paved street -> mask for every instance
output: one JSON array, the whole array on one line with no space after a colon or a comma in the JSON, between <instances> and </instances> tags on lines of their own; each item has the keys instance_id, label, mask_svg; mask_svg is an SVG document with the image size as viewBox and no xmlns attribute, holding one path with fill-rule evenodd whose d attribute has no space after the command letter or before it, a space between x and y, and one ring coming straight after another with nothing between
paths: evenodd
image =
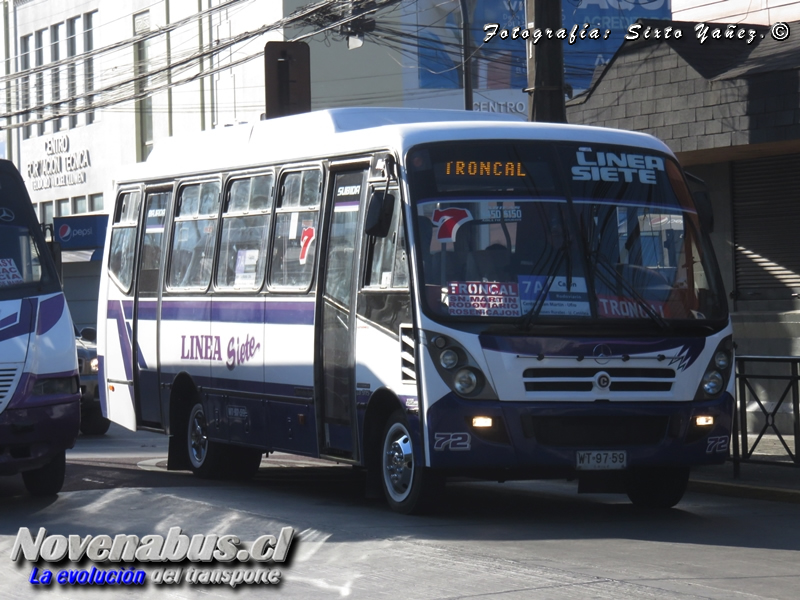
<instances>
[{"instance_id":1,"label":"paved street","mask_svg":"<svg viewBox=\"0 0 800 600\"><path fill-rule=\"evenodd\" d=\"M250 598L273 592L283 598L494 598L599 599L797 598L800 514L795 504L690 492L676 510L655 514L632 507L623 496L576 495L574 484L544 482L450 484L441 513L424 517L407 517L391 513L382 502L363 499L361 475L352 469L284 455L265 460L256 479L250 483L203 482L186 473L163 472L167 438L151 433L132 434L115 427L105 437L80 439L77 448L68 454L68 482L57 500L30 500L17 477L0 480L0 598L21 598L30 596L32 563L9 559L18 527L46 528L49 535L161 534L178 525L187 534L234 534L249 542L264 534L278 535L281 527L292 526L298 533L289 553L289 562L278 566L283 578L277 590L265 585L242 586L235 591L228 585L155 585L152 573L170 566L188 571L191 567L242 569L239 563L200 565L185 562L178 565L138 564L149 574L145 588L51 585L47 593L60 597L169 597ZM54 566L41 561L35 566L42 570L109 568L119 565L63 562Z\"/></svg>"}]
</instances>

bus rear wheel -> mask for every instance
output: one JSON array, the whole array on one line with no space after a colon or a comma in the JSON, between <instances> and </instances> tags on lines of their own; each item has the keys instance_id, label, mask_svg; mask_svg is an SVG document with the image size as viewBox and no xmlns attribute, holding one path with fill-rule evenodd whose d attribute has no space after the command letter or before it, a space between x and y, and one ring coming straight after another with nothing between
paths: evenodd
<instances>
[{"instance_id":1,"label":"bus rear wheel","mask_svg":"<svg viewBox=\"0 0 800 600\"><path fill-rule=\"evenodd\" d=\"M627 495L634 505L651 509L669 509L678 504L682 498L688 486L689 472L689 467L661 467L633 471L630 475L627 484Z\"/></svg>"},{"instance_id":2,"label":"bus rear wheel","mask_svg":"<svg viewBox=\"0 0 800 600\"><path fill-rule=\"evenodd\" d=\"M225 445L210 440L208 435L209 431L208 424L202 404L198 401L192 408L189 414L187 436L187 451L191 470L197 476L205 478L221 478L225 472L224 456Z\"/></svg>"},{"instance_id":3,"label":"bus rear wheel","mask_svg":"<svg viewBox=\"0 0 800 600\"><path fill-rule=\"evenodd\" d=\"M382 439L380 464L384 493L388 503L393 510L405 514L414 514L424 512L432 507L435 498L441 490L444 481L419 464L414 455L413 441L409 431L407 420L402 410L397 410L388 419Z\"/></svg>"},{"instance_id":4,"label":"bus rear wheel","mask_svg":"<svg viewBox=\"0 0 800 600\"><path fill-rule=\"evenodd\" d=\"M65 478L65 467L66 463L65 454L63 450L55 455L51 461L45 465L37 469L23 472L22 476L24 484L28 492L33 496L52 496L58 494L62 488Z\"/></svg>"}]
</instances>

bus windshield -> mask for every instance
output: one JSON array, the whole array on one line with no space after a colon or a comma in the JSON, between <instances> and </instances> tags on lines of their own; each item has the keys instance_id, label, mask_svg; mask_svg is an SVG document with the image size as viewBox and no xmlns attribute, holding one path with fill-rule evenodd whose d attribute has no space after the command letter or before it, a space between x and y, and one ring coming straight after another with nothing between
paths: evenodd
<instances>
[{"instance_id":1,"label":"bus windshield","mask_svg":"<svg viewBox=\"0 0 800 600\"><path fill-rule=\"evenodd\" d=\"M42 270L39 252L34 238L26 227L10 225L0 225L0 289L7 290L25 285L40 282L42 275Z\"/></svg>"},{"instance_id":2,"label":"bus windshield","mask_svg":"<svg viewBox=\"0 0 800 600\"><path fill-rule=\"evenodd\" d=\"M498 142L430 144L413 148L407 158L409 187L416 217L417 254L426 312L434 318L508 322L509 318L527 325L577 319L626 322L638 327L644 322L666 329L675 321L718 321L727 318L727 305L719 285L713 254L701 233L698 215L677 163L669 156L649 149L601 144L506 141Z\"/></svg>"}]
</instances>

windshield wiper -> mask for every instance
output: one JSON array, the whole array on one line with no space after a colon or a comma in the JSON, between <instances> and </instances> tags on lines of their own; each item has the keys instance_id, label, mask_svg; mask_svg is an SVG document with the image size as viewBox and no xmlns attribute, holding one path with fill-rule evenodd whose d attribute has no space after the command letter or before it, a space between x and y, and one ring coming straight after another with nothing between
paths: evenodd
<instances>
[{"instance_id":1,"label":"windshield wiper","mask_svg":"<svg viewBox=\"0 0 800 600\"><path fill-rule=\"evenodd\" d=\"M548 270L547 277L540 293L530 310L521 318L520 325L520 329L525 330L529 329L533 321L540 313L546 301L549 291L557 277L558 271L562 263L566 261L567 265L566 282L566 290L571 290L572 278L572 262L568 251L570 239L568 232L561 246L556 249L556 253L551 259L550 267Z\"/></svg>"},{"instance_id":2,"label":"windshield wiper","mask_svg":"<svg viewBox=\"0 0 800 600\"><path fill-rule=\"evenodd\" d=\"M614 265L610 262L608 258L599 254L599 251L595 251L593 263L595 267L594 271L596 277L609 287L613 287L611 283L616 283L620 285L623 291L631 297L644 312L653 321L663 330L668 330L672 329L671 324L654 309L647 301L621 274L617 272ZM602 266L613 275L613 281L610 281L597 267Z\"/></svg>"}]
</instances>

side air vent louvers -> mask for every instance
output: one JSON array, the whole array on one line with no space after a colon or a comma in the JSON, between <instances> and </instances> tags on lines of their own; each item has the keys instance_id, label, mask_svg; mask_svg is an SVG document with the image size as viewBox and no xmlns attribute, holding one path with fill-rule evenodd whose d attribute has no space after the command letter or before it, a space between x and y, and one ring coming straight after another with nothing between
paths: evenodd
<instances>
[{"instance_id":1,"label":"side air vent louvers","mask_svg":"<svg viewBox=\"0 0 800 600\"><path fill-rule=\"evenodd\" d=\"M401 325L399 331L401 350L401 370L403 383L416 383L416 368L415 349L414 330L412 325Z\"/></svg>"}]
</instances>

